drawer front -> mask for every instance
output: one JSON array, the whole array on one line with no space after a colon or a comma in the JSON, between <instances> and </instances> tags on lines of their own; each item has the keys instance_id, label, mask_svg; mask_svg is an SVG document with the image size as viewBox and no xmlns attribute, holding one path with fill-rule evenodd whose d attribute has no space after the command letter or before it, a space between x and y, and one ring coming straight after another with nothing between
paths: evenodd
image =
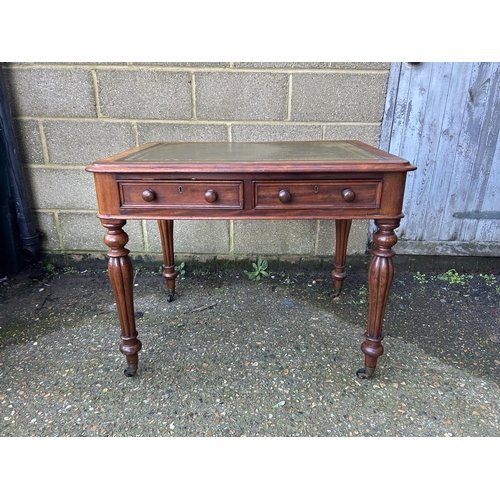
<instances>
[{"instance_id":1,"label":"drawer front","mask_svg":"<svg viewBox=\"0 0 500 500\"><path fill-rule=\"evenodd\" d=\"M337 209L341 208L378 209L380 204L382 180L347 180L319 181L271 181L265 182L257 181L253 182L253 208L258 209L281 209L285 210L296 209Z\"/></svg>"},{"instance_id":2,"label":"drawer front","mask_svg":"<svg viewBox=\"0 0 500 500\"><path fill-rule=\"evenodd\" d=\"M149 208L163 208L224 209L243 209L243 181L160 181L156 180L146 181L125 181L118 181L120 196L120 209Z\"/></svg>"}]
</instances>

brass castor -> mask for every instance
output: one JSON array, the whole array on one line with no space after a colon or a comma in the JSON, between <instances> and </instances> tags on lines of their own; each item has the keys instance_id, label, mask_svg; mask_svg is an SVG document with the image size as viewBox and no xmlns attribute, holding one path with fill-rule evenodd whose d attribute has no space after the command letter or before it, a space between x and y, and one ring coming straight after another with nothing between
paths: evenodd
<instances>
[{"instance_id":1,"label":"brass castor","mask_svg":"<svg viewBox=\"0 0 500 500\"><path fill-rule=\"evenodd\" d=\"M129 364L125 370L124 371L125 376L129 377L133 377L136 374L138 365L136 364Z\"/></svg>"},{"instance_id":2,"label":"brass castor","mask_svg":"<svg viewBox=\"0 0 500 500\"><path fill-rule=\"evenodd\" d=\"M372 377L374 373L375 369L376 368L372 368L367 367L357 370L356 374L358 378L365 379Z\"/></svg>"},{"instance_id":3,"label":"brass castor","mask_svg":"<svg viewBox=\"0 0 500 500\"><path fill-rule=\"evenodd\" d=\"M331 298L333 298L332 299L340 296L342 288L334 288L334 290L327 295Z\"/></svg>"}]
</instances>

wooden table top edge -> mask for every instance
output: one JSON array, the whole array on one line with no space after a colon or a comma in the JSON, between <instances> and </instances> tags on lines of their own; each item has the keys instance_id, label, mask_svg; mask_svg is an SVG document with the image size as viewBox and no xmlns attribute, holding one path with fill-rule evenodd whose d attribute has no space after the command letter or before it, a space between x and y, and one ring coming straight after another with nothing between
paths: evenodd
<instances>
[{"instance_id":1,"label":"wooden table top edge","mask_svg":"<svg viewBox=\"0 0 500 500\"><path fill-rule=\"evenodd\" d=\"M327 169L331 172L350 172L357 171L386 172L390 171L405 172L417 169L409 161L359 141L282 141L241 143L219 142L150 142L109 157L94 162L85 168L86 171L96 173L115 173L128 170L132 168L140 173L169 172L177 172L181 170L194 173L203 173L209 168L214 168L219 172L224 173L238 169L238 172L254 172L257 166L260 173L273 172L284 172L307 171L313 173L322 173ZM246 159L210 160L156 161L147 160L141 161L127 161L126 158L134 154L157 145L165 144L190 146L203 145L226 145L243 144L255 147L273 145L290 146L319 144L342 143L351 144L375 156L374 158L336 159L271 159L250 160Z\"/></svg>"}]
</instances>

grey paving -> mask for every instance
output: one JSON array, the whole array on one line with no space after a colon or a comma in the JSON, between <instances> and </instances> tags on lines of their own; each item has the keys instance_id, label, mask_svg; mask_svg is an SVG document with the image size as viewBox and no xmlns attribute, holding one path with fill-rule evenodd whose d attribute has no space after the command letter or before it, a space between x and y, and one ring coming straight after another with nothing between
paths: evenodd
<instances>
[{"instance_id":1,"label":"grey paving","mask_svg":"<svg viewBox=\"0 0 500 500\"><path fill-rule=\"evenodd\" d=\"M329 299L329 271L323 268L273 267L272 275L257 282L248 279L241 268L188 267L185 276L178 280L176 299L167 304L164 281L155 266L137 263L135 281L137 327L143 344L138 374L131 379L123 376L124 357L118 350L120 332L104 260L91 265L85 261L46 267L47 263L31 266L16 275L3 277L0 288L0 436L353 436L499 436L499 379L497 371L473 371L474 352L468 352L466 361L452 361L419 345L415 323L406 337L394 331L390 313L384 354L380 359L375 378L363 381L354 374L362 365L363 306L348 305L354 297L361 297L360 274L354 271L346 283L346 297L338 302ZM447 300L438 305L443 324L434 327L436 338L451 338L458 328L446 324ZM402 318L414 318L408 302L392 299L393 303L402 304ZM404 289L415 297L421 284L411 278ZM500 343L491 342L492 358L500 360ZM487 334L491 336L499 317L492 312ZM421 309L422 322L430 322L429 312ZM351 307L352 317L342 315L343 306Z\"/></svg>"}]
</instances>

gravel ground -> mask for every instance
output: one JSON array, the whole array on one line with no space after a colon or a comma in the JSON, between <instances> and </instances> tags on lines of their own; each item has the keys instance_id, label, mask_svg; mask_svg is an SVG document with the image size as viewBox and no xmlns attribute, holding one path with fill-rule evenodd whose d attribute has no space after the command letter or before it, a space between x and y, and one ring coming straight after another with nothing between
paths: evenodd
<instances>
[{"instance_id":1,"label":"gravel ground","mask_svg":"<svg viewBox=\"0 0 500 500\"><path fill-rule=\"evenodd\" d=\"M138 267L135 282L137 328L143 345L136 377L124 377L125 357L118 351L119 330L112 293L105 271L87 270L83 261L76 268L50 269L44 264L33 265L17 275L7 277L0 284L0 436L284 436L288 437L407 436L499 436L499 387L500 343L493 336L498 333L499 277L493 274L489 284L477 275L468 282L488 285L489 296L481 295L481 323L457 335L457 323L446 321L448 308L456 307L456 299L467 294L432 278L415 280L415 273L398 273L403 292L394 291L386 320L385 353L379 360L375 378L359 380L354 373L364 364L360 348L366 309L361 271L352 270L340 299L332 300L327 296L331 285L328 269L285 267L259 282L249 280L240 269L189 269L178 283L175 301L167 303L164 281L159 273ZM481 368L481 356L474 352L474 342L470 342L464 355L464 336L482 335L488 336L488 367ZM432 325L436 354L416 333L422 323ZM463 313L465 326L479 316L472 301ZM434 306L416 308L423 280L431 284L422 298ZM418 313L422 322L408 325ZM442 350L447 338L451 348Z\"/></svg>"}]
</instances>

